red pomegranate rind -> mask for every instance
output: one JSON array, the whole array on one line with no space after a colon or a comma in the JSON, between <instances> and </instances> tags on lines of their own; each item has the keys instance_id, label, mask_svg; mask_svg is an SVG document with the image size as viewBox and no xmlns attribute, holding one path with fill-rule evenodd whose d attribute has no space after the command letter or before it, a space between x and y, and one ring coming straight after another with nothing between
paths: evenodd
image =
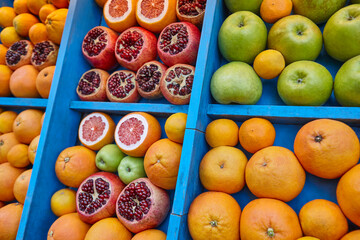
<instances>
[{"instance_id":1,"label":"red pomegranate rind","mask_svg":"<svg viewBox=\"0 0 360 240\"><path fill-rule=\"evenodd\" d=\"M157 61L151 61L149 62L144 64L138 71L136 75L136 83L139 94L143 97L147 99L154 99L161 98L162 94L160 88L160 81L162 77L165 73L167 67L161 63Z\"/></svg>"},{"instance_id":2,"label":"red pomegranate rind","mask_svg":"<svg viewBox=\"0 0 360 240\"><path fill-rule=\"evenodd\" d=\"M140 98L135 81L135 77L136 75L134 72L126 70L121 70L115 72L108 77L106 84L106 92L107 96L110 101L115 102L132 103L137 102Z\"/></svg>"},{"instance_id":3,"label":"red pomegranate rind","mask_svg":"<svg viewBox=\"0 0 360 240\"><path fill-rule=\"evenodd\" d=\"M181 21L189 22L199 27L201 26L203 21L205 9L206 7L206 0L177 0L176 11L178 19Z\"/></svg>"},{"instance_id":4,"label":"red pomegranate rind","mask_svg":"<svg viewBox=\"0 0 360 240\"><path fill-rule=\"evenodd\" d=\"M127 229L134 233L136 233L159 226L165 219L170 209L170 201L169 196L165 190L158 187L153 184L146 178L140 178L133 181L126 186L120 194L116 203L116 213L119 220Z\"/></svg>"},{"instance_id":5,"label":"red pomegranate rind","mask_svg":"<svg viewBox=\"0 0 360 240\"><path fill-rule=\"evenodd\" d=\"M106 27L99 26L92 29L88 32L84 38L82 45L82 52L84 56L91 66L105 70L110 70L117 66L117 62L115 56L115 45L117 37L117 33L114 31Z\"/></svg>"},{"instance_id":6,"label":"red pomegranate rind","mask_svg":"<svg viewBox=\"0 0 360 240\"><path fill-rule=\"evenodd\" d=\"M10 46L6 53L6 54L5 58L6 64L11 70L15 70L20 67L22 66L31 64L31 57L33 50L33 45L30 41L26 40L21 40L17 42L16 42Z\"/></svg>"},{"instance_id":7,"label":"red pomegranate rind","mask_svg":"<svg viewBox=\"0 0 360 240\"><path fill-rule=\"evenodd\" d=\"M168 66L172 66L180 63L194 65L196 61L200 40L200 31L196 26L191 23L185 22L176 22L178 23L173 23L164 28L159 37L157 45L158 53L161 60Z\"/></svg>"},{"instance_id":8,"label":"red pomegranate rind","mask_svg":"<svg viewBox=\"0 0 360 240\"><path fill-rule=\"evenodd\" d=\"M58 46L52 42L50 41L45 41L35 44L31 58L31 63L36 69L40 71L45 68L49 66L54 66L56 63L58 52Z\"/></svg>"},{"instance_id":9,"label":"red pomegranate rind","mask_svg":"<svg viewBox=\"0 0 360 240\"><path fill-rule=\"evenodd\" d=\"M116 58L119 64L124 67L133 71L137 71L143 64L149 61L156 59L157 53L156 47L157 43L156 36L152 33L140 27L132 27L123 32L118 38L116 44Z\"/></svg>"},{"instance_id":10,"label":"red pomegranate rind","mask_svg":"<svg viewBox=\"0 0 360 240\"><path fill-rule=\"evenodd\" d=\"M76 91L79 97L82 101L105 101L107 100L106 91L106 81L109 76L109 75L106 71L99 69L91 69L83 74L79 81Z\"/></svg>"},{"instance_id":11,"label":"red pomegranate rind","mask_svg":"<svg viewBox=\"0 0 360 240\"><path fill-rule=\"evenodd\" d=\"M87 223L92 224L102 219L113 216L116 211L116 201L121 191L124 189L125 185L119 178L118 176L112 173L104 172L99 172L92 175L83 181L79 187L77 191L76 198L76 203L77 211L81 220Z\"/></svg>"}]
</instances>

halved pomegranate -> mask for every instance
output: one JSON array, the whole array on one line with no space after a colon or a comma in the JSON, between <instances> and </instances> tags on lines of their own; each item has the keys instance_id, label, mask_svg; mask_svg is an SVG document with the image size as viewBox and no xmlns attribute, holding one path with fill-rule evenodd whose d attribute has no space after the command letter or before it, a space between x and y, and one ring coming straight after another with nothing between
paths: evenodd
<instances>
[{"instance_id":1,"label":"halved pomegranate","mask_svg":"<svg viewBox=\"0 0 360 240\"><path fill-rule=\"evenodd\" d=\"M121 223L129 230L134 233L137 233L144 230L156 227L162 223L166 217L170 209L170 200L167 192L163 189L156 186L150 182L148 178L140 178L133 181L126 186L120 194L116 203L116 214Z\"/></svg>"},{"instance_id":2,"label":"halved pomegranate","mask_svg":"<svg viewBox=\"0 0 360 240\"><path fill-rule=\"evenodd\" d=\"M206 0L177 0L176 8L176 12L177 16L180 21L190 22L195 25L199 27L201 26L203 21L206 5Z\"/></svg>"},{"instance_id":3,"label":"halved pomegranate","mask_svg":"<svg viewBox=\"0 0 360 240\"><path fill-rule=\"evenodd\" d=\"M50 41L45 41L35 44L31 58L31 64L39 71L49 66L54 66L56 63L58 52L58 46L52 42Z\"/></svg>"},{"instance_id":4,"label":"halved pomegranate","mask_svg":"<svg viewBox=\"0 0 360 240\"><path fill-rule=\"evenodd\" d=\"M107 100L106 91L106 82L109 76L109 75L106 71L99 69L91 69L83 74L80 79L77 87L76 91L80 99L84 101L105 101Z\"/></svg>"},{"instance_id":5,"label":"halved pomegranate","mask_svg":"<svg viewBox=\"0 0 360 240\"><path fill-rule=\"evenodd\" d=\"M107 27L97 26L92 29L88 32L84 38L82 45L82 52L84 56L91 66L105 70L110 70L117 66L117 62L115 56L115 45L117 37L117 33Z\"/></svg>"},{"instance_id":6,"label":"halved pomegranate","mask_svg":"<svg viewBox=\"0 0 360 240\"><path fill-rule=\"evenodd\" d=\"M139 94L143 97L147 99L154 99L161 98L162 94L160 88L160 81L165 72L167 68L166 66L161 63L157 61L151 61L146 63L138 70L138 71L136 75L136 83L138 90Z\"/></svg>"},{"instance_id":7,"label":"halved pomegranate","mask_svg":"<svg viewBox=\"0 0 360 240\"><path fill-rule=\"evenodd\" d=\"M6 54L5 58L6 64L11 70L15 70L20 67L22 66L31 64L31 57L33 50L33 45L30 41L26 40L21 40L17 42L16 42L10 46L6 53Z\"/></svg>"},{"instance_id":8,"label":"halved pomegranate","mask_svg":"<svg viewBox=\"0 0 360 240\"><path fill-rule=\"evenodd\" d=\"M178 105L188 104L190 100L195 71L195 69L193 66L185 64L176 64L168 69L162 78L160 84L161 91L163 95L170 103Z\"/></svg>"},{"instance_id":9,"label":"halved pomegranate","mask_svg":"<svg viewBox=\"0 0 360 240\"><path fill-rule=\"evenodd\" d=\"M120 65L133 71L136 71L145 63L152 60L155 60L157 55L156 47L157 41L156 36L152 33L140 27L132 27L123 32L118 38L116 44L116 58Z\"/></svg>"},{"instance_id":10,"label":"halved pomegranate","mask_svg":"<svg viewBox=\"0 0 360 240\"><path fill-rule=\"evenodd\" d=\"M113 102L133 103L138 101L140 98L135 81L135 77L136 75L134 72L126 70L119 70L121 71L116 71L109 76L107 80L106 87L106 94L109 100Z\"/></svg>"},{"instance_id":11,"label":"halved pomegranate","mask_svg":"<svg viewBox=\"0 0 360 240\"><path fill-rule=\"evenodd\" d=\"M191 23L185 22L176 22L178 23L173 23L164 28L160 35L158 39L157 48L160 59L168 66L172 66L179 63L189 64L194 65L196 61L199 46L200 38L200 31L196 26Z\"/></svg>"},{"instance_id":12,"label":"halved pomegranate","mask_svg":"<svg viewBox=\"0 0 360 240\"><path fill-rule=\"evenodd\" d=\"M121 191L124 189L125 185L119 178L118 176L112 173L104 172L98 172L85 179L78 188L76 196L76 203L77 211L81 220L87 223L92 224L104 218L110 217L114 215L116 211L116 201Z\"/></svg>"}]
</instances>

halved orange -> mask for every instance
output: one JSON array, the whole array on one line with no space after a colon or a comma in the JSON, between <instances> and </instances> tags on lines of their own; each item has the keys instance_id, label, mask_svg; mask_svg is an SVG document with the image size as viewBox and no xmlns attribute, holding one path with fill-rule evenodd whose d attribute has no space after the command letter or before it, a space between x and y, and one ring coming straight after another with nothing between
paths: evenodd
<instances>
[{"instance_id":1,"label":"halved orange","mask_svg":"<svg viewBox=\"0 0 360 240\"><path fill-rule=\"evenodd\" d=\"M105 4L103 10L104 17L107 24L110 28L118 32L122 32L128 28L136 25L136 19L135 15L136 9L136 0L108 0Z\"/></svg>"}]
</instances>

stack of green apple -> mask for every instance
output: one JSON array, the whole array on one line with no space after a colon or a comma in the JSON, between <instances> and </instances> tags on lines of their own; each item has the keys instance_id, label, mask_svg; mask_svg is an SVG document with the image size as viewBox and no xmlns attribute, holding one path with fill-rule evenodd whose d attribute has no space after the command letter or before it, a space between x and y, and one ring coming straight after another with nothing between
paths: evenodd
<instances>
[{"instance_id":1,"label":"stack of green apple","mask_svg":"<svg viewBox=\"0 0 360 240\"><path fill-rule=\"evenodd\" d=\"M232 14L226 18L221 27L218 36L219 49L223 57L229 62L218 69L212 77L210 86L213 98L220 104L256 104L262 96L262 81L269 81L260 78L251 66L256 56L267 48L279 51L285 59L286 66L277 78L277 91L283 102L288 105L313 106L320 106L326 103L333 91L336 99L342 106L360 106L360 4L360 0L353 0L351 5L344 7L346 0L293 0L293 15L284 17L273 24L268 32L265 23L258 15L262 0L251 1L243 0L224 0L226 5ZM327 68L315 62L323 48L323 44L328 55L338 61L345 62L336 75L335 81ZM323 34L317 24L325 23Z\"/></svg>"}]
</instances>

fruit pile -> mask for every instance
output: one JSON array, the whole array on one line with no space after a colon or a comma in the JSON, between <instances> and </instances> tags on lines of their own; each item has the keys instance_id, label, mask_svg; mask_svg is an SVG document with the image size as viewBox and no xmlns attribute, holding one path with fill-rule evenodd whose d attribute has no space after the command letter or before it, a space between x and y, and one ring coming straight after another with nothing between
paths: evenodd
<instances>
[{"instance_id":1,"label":"fruit pile","mask_svg":"<svg viewBox=\"0 0 360 240\"><path fill-rule=\"evenodd\" d=\"M170 198L167 190L175 189L181 154L187 115L183 113L177 113L172 115L166 120L164 128L167 138L161 139L162 130L159 121L151 115L143 112L136 112L130 113L121 118L116 125L109 115L99 112L93 112L82 119L79 126L78 135L81 145L66 148L59 155L55 164L55 173L60 182L69 187L78 189L63 188L54 193L51 199L51 208L54 214L59 217L52 225L48 232L48 239L65 239L69 240L88 239L100 240L125 239L166 239L166 234L156 229L166 218L170 209Z\"/></svg>"},{"instance_id":2,"label":"fruit pile","mask_svg":"<svg viewBox=\"0 0 360 240\"><path fill-rule=\"evenodd\" d=\"M360 106L359 70L360 56L360 46L357 39L360 34L360 6L358 1L351 1L355 4L345 6L347 0L310 0L306 1L296 0L258 0L249 2L245 1L223 0L232 14L225 19L219 31L218 38L218 44L221 56L229 62L218 69L213 75L211 81L211 93L216 102L223 104L255 104L261 99L263 88L263 83L267 85L271 81L277 81L277 94L286 105L307 106L320 106L326 103L333 92L338 103L343 106ZM326 67L314 61L323 62L325 56L344 63L340 69L334 69L331 62ZM322 23L326 23L322 33L319 27ZM320 55L324 44L325 52ZM264 22L268 23L269 32Z\"/></svg>"},{"instance_id":3,"label":"fruit pile","mask_svg":"<svg viewBox=\"0 0 360 240\"><path fill-rule=\"evenodd\" d=\"M353 129L343 122L327 119L319 119L308 122L297 131L293 145L294 152L284 147L278 146L273 146L276 136L276 130L270 121L262 118L250 118L241 124L240 129L234 121L227 119L218 119L213 121L207 126L205 134L206 141L211 148L200 161L199 174L200 180L206 191L195 198L190 207L188 214L188 227L193 240L216 239L295 239L360 239L360 230L348 233L349 229L347 218L359 227L360 204L359 200L360 192L358 186L360 179L360 167L358 163L360 156L360 145L358 136ZM337 204L325 199L315 199L311 196L306 196L308 202L302 205L298 215L287 203L296 198L304 188L306 177L306 172L323 179L335 179L340 178L336 190ZM243 191L245 184L253 195L247 205L241 207L235 198L230 195ZM242 150L236 147L240 143L247 155L252 156L248 159Z\"/></svg>"},{"instance_id":4,"label":"fruit pile","mask_svg":"<svg viewBox=\"0 0 360 240\"><path fill-rule=\"evenodd\" d=\"M206 5L206 0L165 0L160 3L155 3L149 0L132 1L128 0L123 1L111 0L106 1L97 0L98 5L103 7L103 14L108 27L99 26L92 29L86 34L82 44L82 53L90 65L94 68L84 73L79 81L76 91L80 99L86 101L106 101L131 103L138 102L141 97L147 99L158 99L163 97L170 103L180 105L189 104L195 72L194 66L196 62L200 39L200 30ZM119 64L128 70L120 70L110 73L106 72L117 68ZM127 10L122 6L127 5ZM141 26L135 26L137 22ZM119 36L116 32L122 32ZM177 18L181 21L176 23Z\"/></svg>"},{"instance_id":5,"label":"fruit pile","mask_svg":"<svg viewBox=\"0 0 360 240\"><path fill-rule=\"evenodd\" d=\"M0 7L0 25L3 29L0 34L0 39L2 44L0 44L0 97L7 97L11 96L25 98L48 98L56 63L58 51L58 45L60 44L69 4L68 0L53 0L47 5L47 1L31 0L15 0L12 7Z\"/></svg>"},{"instance_id":6,"label":"fruit pile","mask_svg":"<svg viewBox=\"0 0 360 240\"><path fill-rule=\"evenodd\" d=\"M19 113L11 111L3 111L0 108L0 239L7 239L12 240L16 238L18 228L23 208L32 171L31 167L34 162L41 129L44 116L44 112L39 110L31 109L25 110Z\"/></svg>"}]
</instances>

